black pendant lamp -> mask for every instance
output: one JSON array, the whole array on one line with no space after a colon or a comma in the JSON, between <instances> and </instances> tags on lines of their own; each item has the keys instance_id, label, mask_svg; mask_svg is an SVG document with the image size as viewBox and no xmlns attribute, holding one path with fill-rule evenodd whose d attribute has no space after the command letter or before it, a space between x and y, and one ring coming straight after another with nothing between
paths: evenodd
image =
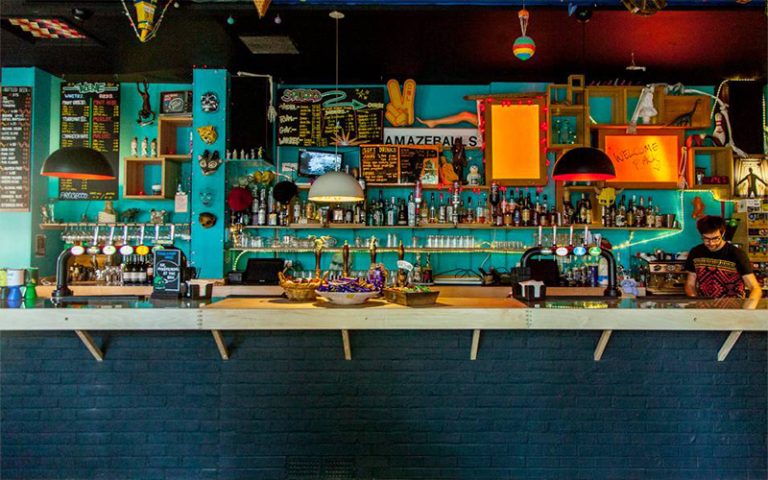
<instances>
[{"instance_id":1,"label":"black pendant lamp","mask_svg":"<svg viewBox=\"0 0 768 480\"><path fill-rule=\"evenodd\" d=\"M104 155L96 150L86 147L64 147L53 152L45 161L41 170L41 175L62 178L86 180L110 180L116 177L114 170Z\"/></svg>"},{"instance_id":2,"label":"black pendant lamp","mask_svg":"<svg viewBox=\"0 0 768 480\"><path fill-rule=\"evenodd\" d=\"M614 166L610 158L602 151L596 148L588 147L578 147L567 151L562 155L555 165L552 176L554 180L561 181L592 181L607 180L615 178L616 174Z\"/></svg>"}]
</instances>

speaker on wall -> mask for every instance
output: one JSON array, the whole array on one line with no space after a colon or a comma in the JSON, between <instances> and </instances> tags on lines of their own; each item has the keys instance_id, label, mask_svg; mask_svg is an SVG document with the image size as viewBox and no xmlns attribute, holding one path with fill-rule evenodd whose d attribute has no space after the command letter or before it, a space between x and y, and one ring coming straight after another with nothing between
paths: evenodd
<instances>
[{"instance_id":1,"label":"speaker on wall","mask_svg":"<svg viewBox=\"0 0 768 480\"><path fill-rule=\"evenodd\" d=\"M762 113L764 85L762 81L728 81L722 92L723 100L729 105L728 112L731 125L733 139L736 146L748 153L763 153L763 117Z\"/></svg>"}]
</instances>

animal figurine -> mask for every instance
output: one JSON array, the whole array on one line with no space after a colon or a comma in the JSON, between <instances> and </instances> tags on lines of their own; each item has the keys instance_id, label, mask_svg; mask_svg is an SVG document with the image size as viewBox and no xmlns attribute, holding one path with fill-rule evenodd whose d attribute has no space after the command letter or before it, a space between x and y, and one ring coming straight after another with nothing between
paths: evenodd
<instances>
[{"instance_id":1,"label":"animal figurine","mask_svg":"<svg viewBox=\"0 0 768 480\"><path fill-rule=\"evenodd\" d=\"M144 138L141 143L141 156L143 157L147 157L148 155L149 142L148 137L144 137Z\"/></svg>"},{"instance_id":2,"label":"animal figurine","mask_svg":"<svg viewBox=\"0 0 768 480\"><path fill-rule=\"evenodd\" d=\"M137 214L139 213L139 208L131 208L122 212L120 216L122 222L127 223L131 223L135 222Z\"/></svg>"},{"instance_id":3,"label":"animal figurine","mask_svg":"<svg viewBox=\"0 0 768 480\"><path fill-rule=\"evenodd\" d=\"M153 138L150 143L150 156L153 157L157 157L158 152L157 149L157 139Z\"/></svg>"},{"instance_id":4,"label":"animal figurine","mask_svg":"<svg viewBox=\"0 0 768 480\"><path fill-rule=\"evenodd\" d=\"M473 186L477 186L481 185L482 181L482 176L479 172L478 166L472 165L468 174L466 178L468 185Z\"/></svg>"},{"instance_id":5,"label":"animal figurine","mask_svg":"<svg viewBox=\"0 0 768 480\"><path fill-rule=\"evenodd\" d=\"M704 210L705 206L703 201L700 196L695 196L692 202L693 206L692 219L698 219L704 216Z\"/></svg>"},{"instance_id":6,"label":"animal figurine","mask_svg":"<svg viewBox=\"0 0 768 480\"><path fill-rule=\"evenodd\" d=\"M701 99L697 98L692 109L690 111L680 115L668 124L668 126L691 126L692 124L693 115L695 112Z\"/></svg>"},{"instance_id":7,"label":"animal figurine","mask_svg":"<svg viewBox=\"0 0 768 480\"><path fill-rule=\"evenodd\" d=\"M143 81L144 90L142 92L141 83L137 82L137 89L139 94L142 98L142 107L138 113L138 118L137 123L142 126L150 125L156 120L156 115L151 108L148 84L145 78Z\"/></svg>"},{"instance_id":8,"label":"animal figurine","mask_svg":"<svg viewBox=\"0 0 768 480\"><path fill-rule=\"evenodd\" d=\"M131 155L135 157L138 156L138 139L137 137L133 137L131 141L130 147L131 151Z\"/></svg>"}]
</instances>

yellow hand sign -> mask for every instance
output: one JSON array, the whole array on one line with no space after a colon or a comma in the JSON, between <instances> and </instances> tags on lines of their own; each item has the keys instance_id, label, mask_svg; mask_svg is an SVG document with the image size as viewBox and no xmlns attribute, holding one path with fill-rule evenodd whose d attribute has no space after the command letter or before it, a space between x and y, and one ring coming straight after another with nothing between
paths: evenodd
<instances>
[{"instance_id":1,"label":"yellow hand sign","mask_svg":"<svg viewBox=\"0 0 768 480\"><path fill-rule=\"evenodd\" d=\"M414 104L416 88L416 82L411 79L405 81L401 92L398 80L392 79L387 82L387 89L389 94L390 100L386 107L385 117L393 127L399 127L413 124L415 119L414 112Z\"/></svg>"}]
</instances>

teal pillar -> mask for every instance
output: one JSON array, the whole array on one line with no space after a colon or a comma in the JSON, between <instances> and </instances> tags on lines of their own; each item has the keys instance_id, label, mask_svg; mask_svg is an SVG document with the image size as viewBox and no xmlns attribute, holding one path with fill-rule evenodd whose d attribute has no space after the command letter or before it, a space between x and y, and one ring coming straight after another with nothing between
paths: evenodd
<instances>
[{"instance_id":1,"label":"teal pillar","mask_svg":"<svg viewBox=\"0 0 768 480\"><path fill-rule=\"evenodd\" d=\"M227 98L229 75L226 70L214 69L195 69L193 75L193 142L191 208L191 230L192 234L189 260L191 265L197 268L200 278L221 278L224 274L224 243L226 219L225 214L225 168L223 164L216 172L209 175L204 174L198 163L198 159L207 149L211 156L216 151L223 161L225 155L227 132ZM210 91L219 97L219 109L215 112L204 112L201 107L200 99L203 94ZM206 145L196 130L204 126L213 126L217 134L216 142ZM203 228L197 220L202 211L212 213L218 219L213 227ZM201 192L210 193L211 205L202 205Z\"/></svg>"}]
</instances>

